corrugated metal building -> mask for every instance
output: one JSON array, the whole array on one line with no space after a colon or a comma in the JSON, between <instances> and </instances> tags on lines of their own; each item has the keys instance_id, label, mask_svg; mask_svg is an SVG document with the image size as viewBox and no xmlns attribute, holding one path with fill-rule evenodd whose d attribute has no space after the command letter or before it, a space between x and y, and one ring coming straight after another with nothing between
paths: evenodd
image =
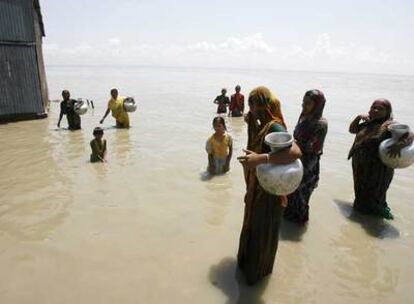
<instances>
[{"instance_id":1,"label":"corrugated metal building","mask_svg":"<svg viewBox=\"0 0 414 304\"><path fill-rule=\"evenodd\" d=\"M48 94L45 70L42 49L42 40L45 35L44 27L39 2L38 0L0 0L0 122L4 122L28 119L42 118L47 116L45 112L48 101Z\"/></svg>"}]
</instances>

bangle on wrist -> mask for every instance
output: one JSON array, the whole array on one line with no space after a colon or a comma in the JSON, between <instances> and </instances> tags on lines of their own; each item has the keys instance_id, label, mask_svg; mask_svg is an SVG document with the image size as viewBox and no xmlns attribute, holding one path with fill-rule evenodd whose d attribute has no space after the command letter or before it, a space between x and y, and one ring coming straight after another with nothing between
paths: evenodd
<instances>
[{"instance_id":1,"label":"bangle on wrist","mask_svg":"<svg viewBox=\"0 0 414 304\"><path fill-rule=\"evenodd\" d=\"M270 159L269 153L266 153L266 163L269 163L269 159Z\"/></svg>"}]
</instances>

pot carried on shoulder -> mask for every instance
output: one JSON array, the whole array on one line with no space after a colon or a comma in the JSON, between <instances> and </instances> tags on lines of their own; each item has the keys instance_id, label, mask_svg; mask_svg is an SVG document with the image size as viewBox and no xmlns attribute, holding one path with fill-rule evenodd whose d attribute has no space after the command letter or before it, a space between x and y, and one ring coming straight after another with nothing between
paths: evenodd
<instances>
[{"instance_id":1,"label":"pot carried on shoulder","mask_svg":"<svg viewBox=\"0 0 414 304\"><path fill-rule=\"evenodd\" d=\"M406 168L414 163L414 143L412 143L408 146L402 149L401 148L400 156L394 157L390 157L388 154L388 148L398 142L401 137L402 136L410 132L409 126L404 124L395 123L388 126L388 130L392 133L392 138L387 139L381 142L379 149L379 155L383 163L387 166L395 169L402 168Z\"/></svg>"},{"instance_id":2,"label":"pot carried on shoulder","mask_svg":"<svg viewBox=\"0 0 414 304\"><path fill-rule=\"evenodd\" d=\"M299 186L303 176L303 166L300 160L298 159L291 163L284 165L261 164L256 167L256 174L260 185L265 191L275 195L287 195L294 192ZM293 136L286 132L272 132L265 136L265 143L271 148L272 152L277 152L292 145L293 141Z\"/></svg>"},{"instance_id":3,"label":"pot carried on shoulder","mask_svg":"<svg viewBox=\"0 0 414 304\"><path fill-rule=\"evenodd\" d=\"M82 115L86 113L88 109L88 106L87 101L79 97L74 105L74 110L78 115Z\"/></svg>"},{"instance_id":4,"label":"pot carried on shoulder","mask_svg":"<svg viewBox=\"0 0 414 304\"><path fill-rule=\"evenodd\" d=\"M135 112L137 108L137 105L133 97L126 97L124 100L123 105L126 112Z\"/></svg>"}]
</instances>

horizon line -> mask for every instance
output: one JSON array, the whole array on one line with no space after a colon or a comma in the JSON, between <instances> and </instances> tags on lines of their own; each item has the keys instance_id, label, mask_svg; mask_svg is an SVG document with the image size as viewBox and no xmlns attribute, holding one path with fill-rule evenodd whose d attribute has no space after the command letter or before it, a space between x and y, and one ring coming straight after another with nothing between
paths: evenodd
<instances>
[{"instance_id":1,"label":"horizon line","mask_svg":"<svg viewBox=\"0 0 414 304\"><path fill-rule=\"evenodd\" d=\"M235 67L221 67L215 66L211 67L203 66L193 66L171 65L156 65L134 64L47 64L46 62L45 67L73 67L86 68L90 67L101 68L113 68L117 67L122 68L143 68L166 69L184 69L219 70L230 70L261 71L288 72L296 72L330 74L358 74L365 75L388 76L403 76L414 77L414 73L403 73L381 72L367 72L355 71L355 72L336 70L309 70L293 69L261 68Z\"/></svg>"}]
</instances>

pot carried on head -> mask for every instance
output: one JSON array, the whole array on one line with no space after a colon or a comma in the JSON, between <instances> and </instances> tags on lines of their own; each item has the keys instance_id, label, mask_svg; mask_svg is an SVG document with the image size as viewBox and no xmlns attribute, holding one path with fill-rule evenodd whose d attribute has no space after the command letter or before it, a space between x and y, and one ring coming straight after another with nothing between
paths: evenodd
<instances>
[{"instance_id":1,"label":"pot carried on head","mask_svg":"<svg viewBox=\"0 0 414 304\"><path fill-rule=\"evenodd\" d=\"M284 165L261 164L256 167L256 174L260 185L265 191L275 195L287 195L294 192L299 186L303 176L303 166L300 160L298 159L291 163ZM271 148L272 152L276 152L291 146L293 142L293 136L286 132L272 132L265 136L265 143Z\"/></svg>"},{"instance_id":2,"label":"pot carried on head","mask_svg":"<svg viewBox=\"0 0 414 304\"><path fill-rule=\"evenodd\" d=\"M123 105L126 112L132 112L136 111L137 107L137 105L133 97L126 97L124 100Z\"/></svg>"},{"instance_id":3,"label":"pot carried on head","mask_svg":"<svg viewBox=\"0 0 414 304\"><path fill-rule=\"evenodd\" d=\"M401 150L401 155L396 157L390 157L388 154L388 148L398 142L401 136L410 132L409 126L404 124L395 123L388 126L388 130L392 133L392 138L387 139L382 142L379 147L379 155L383 163L387 166L396 169L401 168L405 168L409 166L414 163L414 143L402 149Z\"/></svg>"},{"instance_id":4,"label":"pot carried on head","mask_svg":"<svg viewBox=\"0 0 414 304\"><path fill-rule=\"evenodd\" d=\"M87 101L79 97L74 105L74 110L78 115L82 115L86 113L88 109L88 106Z\"/></svg>"}]
</instances>

